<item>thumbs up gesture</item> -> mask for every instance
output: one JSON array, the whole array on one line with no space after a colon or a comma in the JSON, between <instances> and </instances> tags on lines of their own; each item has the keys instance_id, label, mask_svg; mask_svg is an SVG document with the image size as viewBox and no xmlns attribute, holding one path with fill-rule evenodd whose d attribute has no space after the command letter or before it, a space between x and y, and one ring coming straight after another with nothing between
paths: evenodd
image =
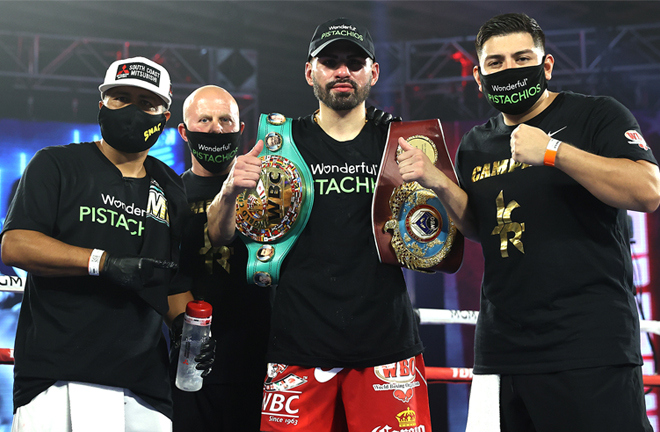
<instances>
[{"instance_id":1,"label":"thumbs up gesture","mask_svg":"<svg viewBox=\"0 0 660 432\"><path fill-rule=\"evenodd\" d=\"M259 140L257 143L247 154L237 157L227 178L224 185L225 193L235 198L242 192L247 189L256 187L261 173L261 160L258 156L261 152L263 148L263 140Z\"/></svg>"},{"instance_id":2,"label":"thumbs up gesture","mask_svg":"<svg viewBox=\"0 0 660 432\"><path fill-rule=\"evenodd\" d=\"M413 147L404 139L400 137L397 142L404 152L398 156L397 160L399 164L399 172L405 183L416 181L425 188L433 188L437 186L439 176L445 176L433 164L426 154L420 149Z\"/></svg>"}]
</instances>

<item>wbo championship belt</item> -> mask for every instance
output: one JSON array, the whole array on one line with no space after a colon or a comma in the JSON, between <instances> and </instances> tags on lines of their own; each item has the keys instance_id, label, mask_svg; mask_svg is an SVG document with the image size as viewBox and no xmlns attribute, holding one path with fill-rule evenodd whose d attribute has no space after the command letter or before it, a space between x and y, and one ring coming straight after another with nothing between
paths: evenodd
<instances>
[{"instance_id":1,"label":"wbo championship belt","mask_svg":"<svg viewBox=\"0 0 660 432\"><path fill-rule=\"evenodd\" d=\"M372 204L372 220L375 239L380 261L384 263L402 266L417 271L431 273L438 271L450 273L456 272L462 264L464 241L463 235L459 232L434 191L425 188L416 182L404 183L399 173L397 157L402 151L397 142L399 137L403 137L411 145L422 150L440 171L455 183L459 184L447 150L441 125L438 119L421 121L390 122L386 147L384 151Z\"/></svg>"},{"instance_id":2,"label":"wbo championship belt","mask_svg":"<svg viewBox=\"0 0 660 432\"><path fill-rule=\"evenodd\" d=\"M292 120L277 113L260 115L257 140L262 139L265 145L259 156L262 161L260 178L255 189L247 189L236 198L236 225L248 250L248 263L246 273L248 283L263 287L278 286L281 264L308 221L312 209L314 193L312 173L293 142L291 131Z\"/></svg>"}]
</instances>

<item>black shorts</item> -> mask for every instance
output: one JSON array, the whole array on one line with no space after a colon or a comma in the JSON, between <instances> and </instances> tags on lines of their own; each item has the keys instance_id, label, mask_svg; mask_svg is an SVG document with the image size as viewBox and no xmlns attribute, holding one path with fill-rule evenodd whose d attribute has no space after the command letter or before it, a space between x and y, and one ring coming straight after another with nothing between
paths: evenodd
<instances>
[{"instance_id":1,"label":"black shorts","mask_svg":"<svg viewBox=\"0 0 660 432\"><path fill-rule=\"evenodd\" d=\"M196 392L189 392L181 391L173 385L174 416L173 421L173 432L198 432L259 431L261 418L261 413L263 381L259 382L246 382L238 384L226 384L204 383L202 389Z\"/></svg>"},{"instance_id":2,"label":"black shorts","mask_svg":"<svg viewBox=\"0 0 660 432\"><path fill-rule=\"evenodd\" d=\"M573 370L544 374L514 375L501 375L500 401L501 432L507 432L643 432L653 432L646 414L641 367L634 366L611 366Z\"/></svg>"}]
</instances>

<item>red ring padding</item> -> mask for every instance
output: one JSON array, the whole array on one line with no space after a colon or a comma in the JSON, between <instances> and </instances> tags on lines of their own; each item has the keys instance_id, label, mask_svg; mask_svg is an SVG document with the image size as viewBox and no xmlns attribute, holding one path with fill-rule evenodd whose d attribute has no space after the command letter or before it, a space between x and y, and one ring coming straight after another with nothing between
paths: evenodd
<instances>
[{"instance_id":1,"label":"red ring padding","mask_svg":"<svg viewBox=\"0 0 660 432\"><path fill-rule=\"evenodd\" d=\"M13 349L5 348L0 348L0 364L14 364L14 351Z\"/></svg>"},{"instance_id":2,"label":"red ring padding","mask_svg":"<svg viewBox=\"0 0 660 432\"><path fill-rule=\"evenodd\" d=\"M436 367L430 367L426 366L426 379L428 383L468 383L472 381L473 373L472 368L458 368ZM643 380L645 386L652 387L656 387L660 386L660 375L644 375Z\"/></svg>"},{"instance_id":3,"label":"red ring padding","mask_svg":"<svg viewBox=\"0 0 660 432\"><path fill-rule=\"evenodd\" d=\"M426 367L426 379L428 383L468 383L472 381L473 373L472 368L458 368L436 367ZM5 348L0 348L0 364L14 364L13 349ZM644 375L643 379L645 386L654 387L660 386L660 375Z\"/></svg>"}]
</instances>

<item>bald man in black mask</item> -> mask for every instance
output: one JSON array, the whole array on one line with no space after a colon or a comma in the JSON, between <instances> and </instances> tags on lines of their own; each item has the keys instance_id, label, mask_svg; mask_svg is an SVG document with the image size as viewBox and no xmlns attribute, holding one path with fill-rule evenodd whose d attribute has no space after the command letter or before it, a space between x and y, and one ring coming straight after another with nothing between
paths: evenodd
<instances>
[{"instance_id":1,"label":"bald man in black mask","mask_svg":"<svg viewBox=\"0 0 660 432\"><path fill-rule=\"evenodd\" d=\"M184 392L173 386L174 412L174 431L205 430L222 431L259 430L263 379L266 369L265 354L270 318L269 289L246 284L247 249L239 237L227 246L212 247L208 238L206 209L215 195L219 192L232 167L239 150L244 123L240 121L238 105L229 92L217 86L205 86L194 91L184 102L183 112L184 122L179 125L179 132L191 151L192 167L182 174L192 215L187 223L182 247L181 271L192 279L192 291L170 297L170 317L173 321L171 336L175 349L171 357L176 358L176 345L180 343L185 305L192 299L203 299L213 305L212 337L217 341L218 347L212 370L205 378L202 389L196 392Z\"/></svg>"}]
</instances>

